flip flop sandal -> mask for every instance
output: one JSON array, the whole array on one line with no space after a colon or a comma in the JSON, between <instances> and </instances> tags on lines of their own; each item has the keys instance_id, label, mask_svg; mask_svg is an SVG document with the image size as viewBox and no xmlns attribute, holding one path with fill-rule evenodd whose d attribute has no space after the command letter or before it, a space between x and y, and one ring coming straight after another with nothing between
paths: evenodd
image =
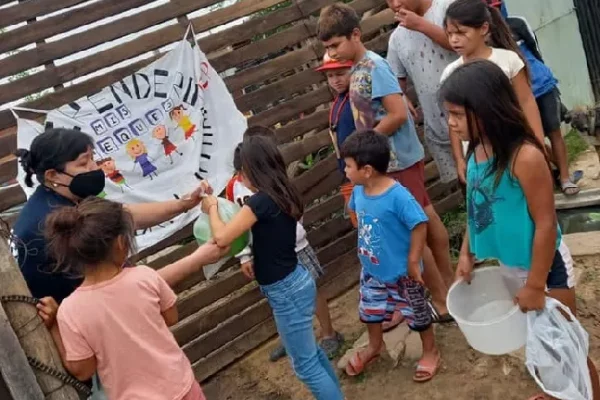
<instances>
[{"instance_id":1,"label":"flip flop sandal","mask_svg":"<svg viewBox=\"0 0 600 400\"><path fill-rule=\"evenodd\" d=\"M585 173L581 170L577 170L573 172L571 181L575 184L576 184L583 178L584 174Z\"/></svg>"},{"instance_id":2,"label":"flip flop sandal","mask_svg":"<svg viewBox=\"0 0 600 400\"><path fill-rule=\"evenodd\" d=\"M404 321L404 317L401 312L400 310L394 311L394 312L391 320L383 322L382 327L383 332L386 333L394 329L398 326Z\"/></svg>"},{"instance_id":3,"label":"flip flop sandal","mask_svg":"<svg viewBox=\"0 0 600 400\"><path fill-rule=\"evenodd\" d=\"M432 319L432 323L443 324L447 324L455 322L454 318L448 313L440 315L433 304L430 302L428 303L430 310Z\"/></svg>"},{"instance_id":4,"label":"flip flop sandal","mask_svg":"<svg viewBox=\"0 0 600 400\"><path fill-rule=\"evenodd\" d=\"M335 357L341 346L344 341L343 335L338 332L336 332L334 337L330 338L325 338L321 340L320 345L323 350L329 359L331 359Z\"/></svg>"},{"instance_id":5,"label":"flip flop sandal","mask_svg":"<svg viewBox=\"0 0 600 400\"><path fill-rule=\"evenodd\" d=\"M369 365L376 361L380 357L381 351L377 353L372 356L367 360L362 360L360 354L362 353L359 351L355 353L349 360L345 370L347 375L352 376L357 376L364 372L365 368Z\"/></svg>"},{"instance_id":6,"label":"flip flop sandal","mask_svg":"<svg viewBox=\"0 0 600 400\"><path fill-rule=\"evenodd\" d=\"M561 182L561 189L562 193L566 196L573 196L579 193L580 192L580 188L574 183L570 181L565 181L567 182Z\"/></svg>"},{"instance_id":7,"label":"flip flop sandal","mask_svg":"<svg viewBox=\"0 0 600 400\"><path fill-rule=\"evenodd\" d=\"M413 377L413 381L419 383L424 383L430 381L436 375L439 368L441 364L441 356L438 356L438 359L435 365L433 366L423 364L422 361L419 361Z\"/></svg>"}]
</instances>

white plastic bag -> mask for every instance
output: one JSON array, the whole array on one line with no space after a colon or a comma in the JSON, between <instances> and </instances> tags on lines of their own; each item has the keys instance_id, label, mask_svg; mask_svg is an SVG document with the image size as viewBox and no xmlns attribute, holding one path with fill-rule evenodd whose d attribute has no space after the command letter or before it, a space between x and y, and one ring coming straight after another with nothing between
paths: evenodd
<instances>
[{"instance_id":1,"label":"white plastic bag","mask_svg":"<svg viewBox=\"0 0 600 400\"><path fill-rule=\"evenodd\" d=\"M553 298L547 297L545 309L540 312L529 312L527 316L528 330L526 349L526 367L536 382L545 393L555 398L563 400L592 400L592 389L587 361L589 342L588 334L566 306ZM564 315L568 316L569 320Z\"/></svg>"}]
</instances>

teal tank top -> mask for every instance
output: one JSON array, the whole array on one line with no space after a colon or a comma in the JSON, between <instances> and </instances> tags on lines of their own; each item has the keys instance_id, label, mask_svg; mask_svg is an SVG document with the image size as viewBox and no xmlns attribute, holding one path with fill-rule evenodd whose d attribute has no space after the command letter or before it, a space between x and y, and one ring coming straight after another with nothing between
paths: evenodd
<instances>
[{"instance_id":1,"label":"teal tank top","mask_svg":"<svg viewBox=\"0 0 600 400\"><path fill-rule=\"evenodd\" d=\"M489 174L490 160L477 163L473 155L468 159L467 172L467 208L470 249L477 259L496 259L508 267L516 267L530 270L535 228L534 222L529 212L525 195L519 182L511 176L508 170L503 172L498 186L494 188L495 180L495 174ZM557 228L556 250L559 246L562 238L560 227Z\"/></svg>"}]
</instances>

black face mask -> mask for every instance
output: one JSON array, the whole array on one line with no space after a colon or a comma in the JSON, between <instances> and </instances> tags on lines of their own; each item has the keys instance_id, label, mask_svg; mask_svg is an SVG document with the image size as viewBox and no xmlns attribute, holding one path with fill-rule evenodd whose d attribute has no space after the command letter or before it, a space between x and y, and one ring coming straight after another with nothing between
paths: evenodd
<instances>
[{"instance_id":1,"label":"black face mask","mask_svg":"<svg viewBox=\"0 0 600 400\"><path fill-rule=\"evenodd\" d=\"M103 170L95 170L75 175L71 175L63 171L62 173L73 178L67 188L76 196L82 199L92 196L94 197L99 195L105 189L105 176Z\"/></svg>"}]
</instances>

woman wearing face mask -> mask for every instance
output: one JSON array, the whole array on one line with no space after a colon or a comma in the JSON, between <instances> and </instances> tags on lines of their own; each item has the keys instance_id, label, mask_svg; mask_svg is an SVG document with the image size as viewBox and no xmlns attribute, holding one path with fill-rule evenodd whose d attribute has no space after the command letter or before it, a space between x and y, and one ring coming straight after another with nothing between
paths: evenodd
<instances>
[{"instance_id":1,"label":"woman wearing face mask","mask_svg":"<svg viewBox=\"0 0 600 400\"><path fill-rule=\"evenodd\" d=\"M19 266L33 296L37 298L52 297L59 303L73 292L81 284L82 278L67 273L60 272L52 259L48 258L45 251L46 243L43 234L46 217L55 209L64 206L71 206L90 196L96 196L103 192L105 181L105 175L93 159L93 141L89 136L77 130L61 129L50 129L36 137L28 150L19 149L16 153L26 174L25 182L28 186L33 187L32 175L36 177L40 185L26 203L13 229L13 246ZM171 219L199 204L202 186L180 200L141 204L126 205L126 209L132 214L136 229L143 229ZM213 243L208 243L189 256L160 270L159 274L171 287L190 274L196 272L204 265L214 262L220 258L227 249L222 249Z\"/></svg>"}]
</instances>

